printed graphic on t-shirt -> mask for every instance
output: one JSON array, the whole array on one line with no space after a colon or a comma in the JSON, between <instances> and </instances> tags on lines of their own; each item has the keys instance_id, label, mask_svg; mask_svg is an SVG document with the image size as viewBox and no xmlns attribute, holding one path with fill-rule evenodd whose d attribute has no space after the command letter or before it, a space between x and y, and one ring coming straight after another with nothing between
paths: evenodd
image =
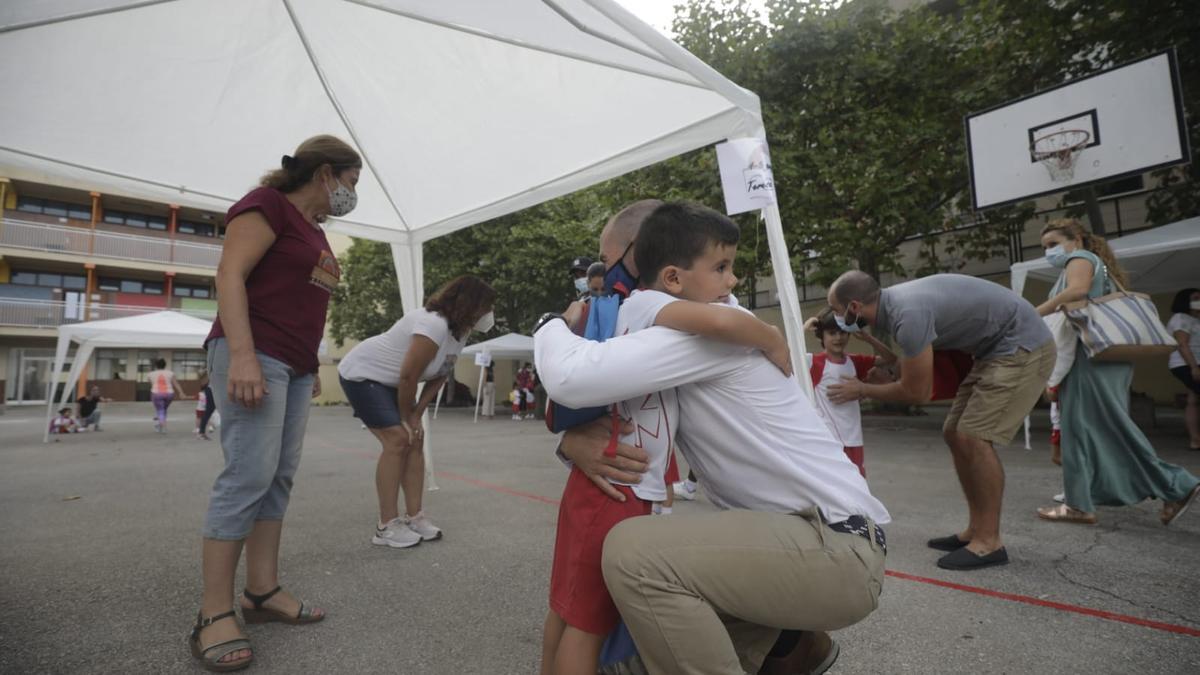
<instances>
[{"instance_id":1,"label":"printed graphic on t-shirt","mask_svg":"<svg viewBox=\"0 0 1200 675\"><path fill-rule=\"evenodd\" d=\"M340 268L334 255L328 251L322 251L320 255L318 265L314 267L310 279L311 283L332 293L340 282Z\"/></svg>"}]
</instances>

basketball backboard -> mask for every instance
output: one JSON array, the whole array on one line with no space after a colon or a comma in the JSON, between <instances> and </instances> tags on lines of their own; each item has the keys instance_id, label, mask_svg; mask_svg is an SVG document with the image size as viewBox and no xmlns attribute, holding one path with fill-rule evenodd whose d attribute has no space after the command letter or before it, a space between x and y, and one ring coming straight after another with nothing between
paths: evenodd
<instances>
[{"instance_id":1,"label":"basketball backboard","mask_svg":"<svg viewBox=\"0 0 1200 675\"><path fill-rule=\"evenodd\" d=\"M1175 54L1169 50L1127 64L1104 70L965 117L965 123L973 204L975 209L986 209L1191 161Z\"/></svg>"}]
</instances>

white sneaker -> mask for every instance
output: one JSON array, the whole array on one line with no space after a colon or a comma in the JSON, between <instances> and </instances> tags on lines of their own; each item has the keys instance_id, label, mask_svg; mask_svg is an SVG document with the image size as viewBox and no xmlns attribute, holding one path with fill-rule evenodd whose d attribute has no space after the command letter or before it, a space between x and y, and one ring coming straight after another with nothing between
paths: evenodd
<instances>
[{"instance_id":1,"label":"white sneaker","mask_svg":"<svg viewBox=\"0 0 1200 675\"><path fill-rule=\"evenodd\" d=\"M1060 503L1065 503L1065 493L1059 493L1052 497L1053 501Z\"/></svg>"},{"instance_id":2,"label":"white sneaker","mask_svg":"<svg viewBox=\"0 0 1200 675\"><path fill-rule=\"evenodd\" d=\"M442 530L434 525L422 511L413 516L405 516L404 521L410 530L418 535L421 540L427 541L440 539L443 535Z\"/></svg>"},{"instance_id":3,"label":"white sneaker","mask_svg":"<svg viewBox=\"0 0 1200 675\"><path fill-rule=\"evenodd\" d=\"M687 501L694 501L698 492L698 488L689 489L686 484L687 483L682 481L680 482L673 483L673 489L675 498Z\"/></svg>"},{"instance_id":4,"label":"white sneaker","mask_svg":"<svg viewBox=\"0 0 1200 675\"><path fill-rule=\"evenodd\" d=\"M408 527L404 520L396 517L381 528L377 526L371 544L396 548L407 548L420 544L422 540L421 536Z\"/></svg>"},{"instance_id":5,"label":"white sneaker","mask_svg":"<svg viewBox=\"0 0 1200 675\"><path fill-rule=\"evenodd\" d=\"M513 414L512 419L512 420L517 421L515 420L520 420L521 418L519 414Z\"/></svg>"}]
</instances>

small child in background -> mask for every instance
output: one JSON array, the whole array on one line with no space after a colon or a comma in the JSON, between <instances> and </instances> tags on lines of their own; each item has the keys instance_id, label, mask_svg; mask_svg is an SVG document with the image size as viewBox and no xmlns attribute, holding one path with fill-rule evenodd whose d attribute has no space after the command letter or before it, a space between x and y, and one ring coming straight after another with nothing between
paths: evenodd
<instances>
[{"instance_id":1,"label":"small child in background","mask_svg":"<svg viewBox=\"0 0 1200 675\"><path fill-rule=\"evenodd\" d=\"M52 419L49 429L49 433L54 434L76 433L80 430L76 422L70 415L71 410L68 406L58 410L58 416Z\"/></svg>"},{"instance_id":2,"label":"small child in background","mask_svg":"<svg viewBox=\"0 0 1200 675\"><path fill-rule=\"evenodd\" d=\"M509 399L512 405L513 415L512 420L517 421L522 419L521 413L523 398L523 393L519 385L514 384L514 388L510 394Z\"/></svg>"},{"instance_id":3,"label":"small child in background","mask_svg":"<svg viewBox=\"0 0 1200 675\"><path fill-rule=\"evenodd\" d=\"M207 435L207 430L200 428L207 406L207 394L202 388L196 395L197 404L195 409L196 423L194 430L194 434L198 439Z\"/></svg>"},{"instance_id":4,"label":"small child in background","mask_svg":"<svg viewBox=\"0 0 1200 675\"><path fill-rule=\"evenodd\" d=\"M862 476L866 478L860 403L856 401L838 404L828 398L828 387L845 379L858 379L866 382L872 368L892 365L898 361L896 355L871 335L862 332L853 334L873 347L878 355L848 354L845 350L851 335L839 329L830 308L826 308L816 317L806 322L806 327L812 329L822 344L823 352L813 356L810 371L815 395L814 406L835 439L842 443L845 453L858 468Z\"/></svg>"}]
</instances>

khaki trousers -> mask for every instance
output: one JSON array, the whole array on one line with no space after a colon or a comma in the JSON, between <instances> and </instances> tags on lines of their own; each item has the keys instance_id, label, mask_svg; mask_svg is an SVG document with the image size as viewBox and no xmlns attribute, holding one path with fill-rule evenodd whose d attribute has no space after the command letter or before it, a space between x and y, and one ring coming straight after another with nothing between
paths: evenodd
<instances>
[{"instance_id":1,"label":"khaki trousers","mask_svg":"<svg viewBox=\"0 0 1200 675\"><path fill-rule=\"evenodd\" d=\"M830 531L814 513L786 514L733 510L707 514L632 518L617 525L605 540L602 563L606 583L650 674L676 675L756 673L782 629L832 631L857 623L877 608L883 579L885 557L878 545L861 536Z\"/></svg>"}]
</instances>

